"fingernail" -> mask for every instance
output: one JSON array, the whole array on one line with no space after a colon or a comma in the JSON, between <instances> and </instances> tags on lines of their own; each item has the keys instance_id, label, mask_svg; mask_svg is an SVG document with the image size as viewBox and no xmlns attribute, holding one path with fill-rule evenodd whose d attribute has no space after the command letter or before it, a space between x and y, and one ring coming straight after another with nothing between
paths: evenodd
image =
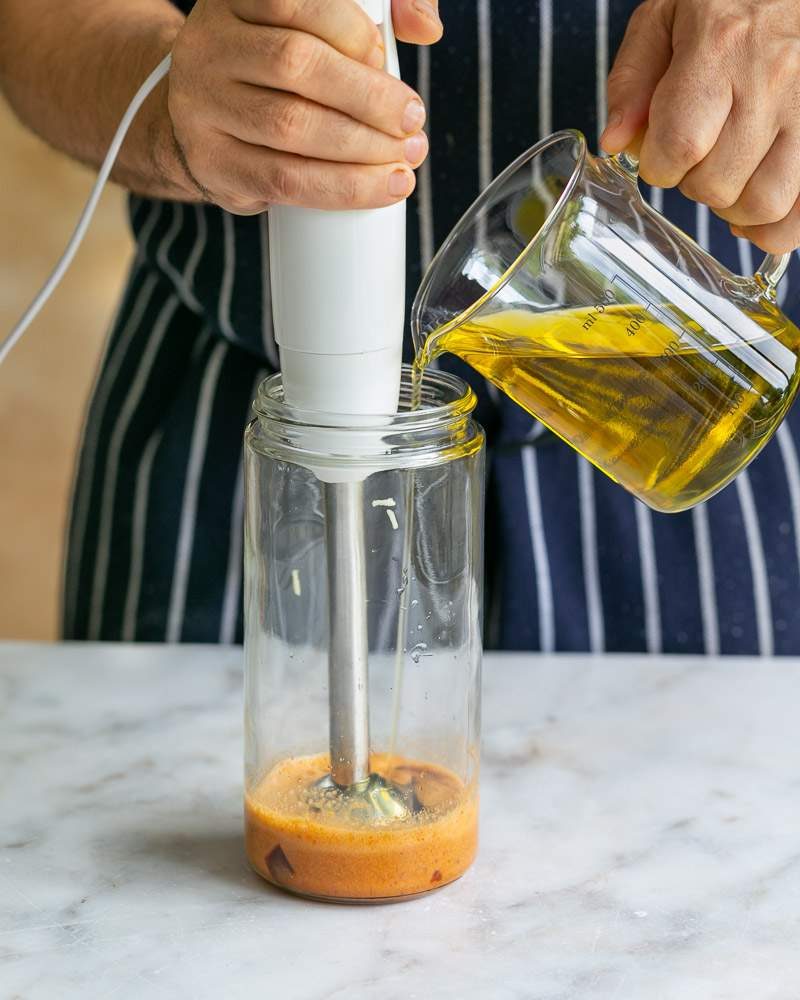
<instances>
[{"instance_id":1,"label":"fingernail","mask_svg":"<svg viewBox=\"0 0 800 1000\"><path fill-rule=\"evenodd\" d=\"M372 51L368 59L368 65L378 69L384 68L385 60L385 51L383 45L379 43Z\"/></svg>"},{"instance_id":2,"label":"fingernail","mask_svg":"<svg viewBox=\"0 0 800 1000\"><path fill-rule=\"evenodd\" d=\"M423 160L428 150L428 141L425 133L420 132L404 141L404 152L405 158L411 165L416 165Z\"/></svg>"},{"instance_id":3,"label":"fingernail","mask_svg":"<svg viewBox=\"0 0 800 1000\"><path fill-rule=\"evenodd\" d=\"M413 186L413 175L406 171L400 170L396 170L389 176L388 186L389 194L393 197L402 197L410 194Z\"/></svg>"},{"instance_id":4,"label":"fingernail","mask_svg":"<svg viewBox=\"0 0 800 1000\"><path fill-rule=\"evenodd\" d=\"M623 120L623 113L619 110L612 110L609 114L605 128L600 138L601 143L608 133L613 131L621 125Z\"/></svg>"},{"instance_id":5,"label":"fingernail","mask_svg":"<svg viewBox=\"0 0 800 1000\"><path fill-rule=\"evenodd\" d=\"M429 0L417 0L414 4L415 10L423 16L438 23L441 23L437 7L437 5Z\"/></svg>"},{"instance_id":6,"label":"fingernail","mask_svg":"<svg viewBox=\"0 0 800 1000\"><path fill-rule=\"evenodd\" d=\"M404 132L409 133L417 132L422 126L426 117L425 107L419 99L413 99L407 105L405 109L402 121L402 128Z\"/></svg>"}]
</instances>

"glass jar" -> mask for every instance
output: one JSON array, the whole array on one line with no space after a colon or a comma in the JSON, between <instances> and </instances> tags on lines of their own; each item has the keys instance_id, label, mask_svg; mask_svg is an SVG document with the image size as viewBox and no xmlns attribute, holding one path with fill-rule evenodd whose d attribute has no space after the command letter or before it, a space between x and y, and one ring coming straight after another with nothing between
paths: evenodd
<instances>
[{"instance_id":1,"label":"glass jar","mask_svg":"<svg viewBox=\"0 0 800 1000\"><path fill-rule=\"evenodd\" d=\"M404 369L399 414L353 427L322 425L320 414L302 413L284 403L280 375L262 383L245 439L246 524L245 529L245 818L247 854L254 869L268 881L304 896L352 901L376 901L422 893L459 878L472 862L477 844L480 697L484 436L472 416L475 394L458 378L437 372L426 373L417 409L412 409L412 373ZM366 770L356 774L355 750L339 731L343 703L365 749ZM342 558L347 572L360 565L360 585L349 588L338 575ZM345 502L346 545L331 532L333 517L341 518ZM348 688L358 648L363 645L363 674ZM350 599L361 616L343 606ZM345 685L337 674L344 660Z\"/></svg>"}]
</instances>

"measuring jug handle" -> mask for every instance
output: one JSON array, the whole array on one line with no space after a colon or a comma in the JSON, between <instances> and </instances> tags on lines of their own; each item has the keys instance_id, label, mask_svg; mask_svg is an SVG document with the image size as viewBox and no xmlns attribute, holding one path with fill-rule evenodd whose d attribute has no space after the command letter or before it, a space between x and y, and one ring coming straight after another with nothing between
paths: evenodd
<instances>
[{"instance_id":1,"label":"measuring jug handle","mask_svg":"<svg viewBox=\"0 0 800 1000\"><path fill-rule=\"evenodd\" d=\"M777 285L785 274L791 260L791 253L780 255L768 254L755 274L756 281L763 287L765 294L772 298L776 296Z\"/></svg>"},{"instance_id":2,"label":"measuring jug handle","mask_svg":"<svg viewBox=\"0 0 800 1000\"><path fill-rule=\"evenodd\" d=\"M767 296L771 298L775 297L778 284L784 275L791 261L791 253L780 255L768 254L756 272L754 277ZM638 159L627 152L623 151L612 158L623 171L633 179L638 180L638 171L639 163Z\"/></svg>"},{"instance_id":3,"label":"measuring jug handle","mask_svg":"<svg viewBox=\"0 0 800 1000\"><path fill-rule=\"evenodd\" d=\"M611 157L611 160L633 179L638 180L639 159L625 151L623 151Z\"/></svg>"}]
</instances>

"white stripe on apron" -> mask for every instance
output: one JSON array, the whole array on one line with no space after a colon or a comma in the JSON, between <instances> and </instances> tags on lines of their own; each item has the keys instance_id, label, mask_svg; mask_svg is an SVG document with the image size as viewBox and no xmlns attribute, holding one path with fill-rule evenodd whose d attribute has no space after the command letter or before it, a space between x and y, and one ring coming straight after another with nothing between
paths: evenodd
<instances>
[{"instance_id":1,"label":"white stripe on apron","mask_svg":"<svg viewBox=\"0 0 800 1000\"><path fill-rule=\"evenodd\" d=\"M195 241L184 271L184 280L187 288L194 294L194 286L197 269L206 249L208 234L208 225L204 206L196 204L195 209L197 228Z\"/></svg>"},{"instance_id":2,"label":"white stripe on apron","mask_svg":"<svg viewBox=\"0 0 800 1000\"><path fill-rule=\"evenodd\" d=\"M140 359L138 367L118 416L109 442L108 457L103 484L98 534L98 543L91 597L88 636L90 640L98 639L101 633L103 609L110 554L111 537L113 528L113 509L116 492L121 448L131 420L137 410L169 325L179 305L177 294L170 294L162 307Z\"/></svg>"},{"instance_id":3,"label":"white stripe on apron","mask_svg":"<svg viewBox=\"0 0 800 1000\"><path fill-rule=\"evenodd\" d=\"M639 501L634 501L642 585L646 641L648 652L653 654L662 652L661 616L658 577L658 568L653 526L653 514L650 508ZM653 189L652 195L658 190L660 194L660 189Z\"/></svg>"},{"instance_id":4,"label":"white stripe on apron","mask_svg":"<svg viewBox=\"0 0 800 1000\"><path fill-rule=\"evenodd\" d=\"M798 572L800 572L800 463L792 433L785 421L778 429L776 436L782 456L788 483L798 564Z\"/></svg>"},{"instance_id":5,"label":"white stripe on apron","mask_svg":"<svg viewBox=\"0 0 800 1000\"><path fill-rule=\"evenodd\" d=\"M540 139L548 136L552 131L552 114L551 99L552 77L553 25L553 13L552 0L540 0L539 5L540 30L539 71L539 131Z\"/></svg>"},{"instance_id":6,"label":"white stripe on apron","mask_svg":"<svg viewBox=\"0 0 800 1000\"><path fill-rule=\"evenodd\" d=\"M491 0L478 0L479 101L478 142L478 162L479 188L482 192L491 182L493 174L492 87ZM490 398L497 404L499 403L499 389L489 380L484 381ZM478 240L485 241L486 229L486 218L480 218Z\"/></svg>"},{"instance_id":7,"label":"white stripe on apron","mask_svg":"<svg viewBox=\"0 0 800 1000\"><path fill-rule=\"evenodd\" d=\"M759 649L761 656L772 656L774 651L773 621L767 569L762 537L758 520L756 505L748 472L744 470L736 480L739 501L742 513L751 567ZM737 242L742 273L747 276L753 273L752 253L750 242L739 238Z\"/></svg>"},{"instance_id":8,"label":"white stripe on apron","mask_svg":"<svg viewBox=\"0 0 800 1000\"><path fill-rule=\"evenodd\" d=\"M233 328L231 318L231 307L236 261L236 252L234 222L231 214L223 211L221 215L223 228L223 251L224 259L223 274L220 289L218 308L218 320L221 332L230 340L236 341L236 335Z\"/></svg>"},{"instance_id":9,"label":"white stripe on apron","mask_svg":"<svg viewBox=\"0 0 800 1000\"><path fill-rule=\"evenodd\" d=\"M720 654L720 644L718 614L715 587L714 570L709 528L707 507L704 502L692 510L698 571L698 580L703 628L705 652L712 657Z\"/></svg>"},{"instance_id":10,"label":"white stripe on apron","mask_svg":"<svg viewBox=\"0 0 800 1000\"><path fill-rule=\"evenodd\" d=\"M151 437L144 450L137 473L132 522L131 555L122 622L121 642L134 642L136 637L136 625L142 577L149 493L153 461L163 436L163 428L159 428Z\"/></svg>"},{"instance_id":11,"label":"white stripe on apron","mask_svg":"<svg viewBox=\"0 0 800 1000\"><path fill-rule=\"evenodd\" d=\"M582 456L577 456L578 485L581 523L581 533L584 581L586 593L587 613L590 649L592 653L602 653L605 647L605 638L604 617L597 545L597 531L594 492L593 468Z\"/></svg>"},{"instance_id":12,"label":"white stripe on apron","mask_svg":"<svg viewBox=\"0 0 800 1000\"><path fill-rule=\"evenodd\" d=\"M749 475L746 470L737 475L736 484L743 520L751 568L759 650L760 656L772 656L774 652L774 638L772 624L772 612L766 563L756 507Z\"/></svg>"},{"instance_id":13,"label":"white stripe on apron","mask_svg":"<svg viewBox=\"0 0 800 1000\"><path fill-rule=\"evenodd\" d=\"M421 263L424 272L434 257L433 197L430 156L428 156L418 171L418 213ZM417 90L428 114L426 130L430 138L432 130L432 118L430 76L430 49L426 46L419 48L418 59L418 73Z\"/></svg>"},{"instance_id":14,"label":"white stripe on apron","mask_svg":"<svg viewBox=\"0 0 800 1000\"><path fill-rule=\"evenodd\" d=\"M555 623L552 584L539 485L538 458L535 446L522 447L520 454L536 583L539 618L539 635L540 647L543 652L552 652L555 647ZM550 76L552 69L552 0L540 0L540 31L539 128L541 136L549 133L551 117L550 98ZM491 156L491 132L482 136L481 145L489 145L488 157ZM490 104L484 122L491 129ZM482 152L481 167L486 170L486 157Z\"/></svg>"},{"instance_id":15,"label":"white stripe on apron","mask_svg":"<svg viewBox=\"0 0 800 1000\"><path fill-rule=\"evenodd\" d=\"M169 261L169 252L184 224L184 206L179 203L172 203L173 219L159 246L156 257L158 264L164 273L169 276L176 288L184 304L194 312L198 314L202 313L202 307L196 298L192 289L187 282L185 276Z\"/></svg>"},{"instance_id":16,"label":"white stripe on apron","mask_svg":"<svg viewBox=\"0 0 800 1000\"><path fill-rule=\"evenodd\" d=\"M239 465L230 516L229 549L223 604L221 616L219 641L223 644L232 644L236 637L236 628L241 595L243 547L244 533L244 469L242 456ZM255 398L258 388L266 373L260 370L253 383L250 394L251 399Z\"/></svg>"},{"instance_id":17,"label":"white stripe on apron","mask_svg":"<svg viewBox=\"0 0 800 1000\"><path fill-rule=\"evenodd\" d=\"M647 649L648 653L657 654L662 651L662 640L657 565L651 510L641 501L634 501L635 508L641 571L643 587L644 609Z\"/></svg>"},{"instance_id":18,"label":"white stripe on apron","mask_svg":"<svg viewBox=\"0 0 800 1000\"><path fill-rule=\"evenodd\" d=\"M692 509L695 540L700 598L705 650L707 655L718 655L720 651L720 634L715 586L715 575L708 517L708 506L704 503ZM709 221L707 207L697 204L696 209L696 228L700 245L708 250Z\"/></svg>"},{"instance_id":19,"label":"white stripe on apron","mask_svg":"<svg viewBox=\"0 0 800 1000\"><path fill-rule=\"evenodd\" d=\"M482 192L491 182L493 173L492 150L492 55L491 32L491 0L478 0L478 9L479 87L479 116L478 139L479 171L479 187Z\"/></svg>"},{"instance_id":20,"label":"white stripe on apron","mask_svg":"<svg viewBox=\"0 0 800 1000\"><path fill-rule=\"evenodd\" d=\"M178 539L165 638L167 642L180 642L185 610L186 594L194 544L195 525L199 490L205 461L211 417L221 370L229 347L227 343L220 342L215 347L210 356L202 381L192 436L184 489Z\"/></svg>"},{"instance_id":21,"label":"white stripe on apron","mask_svg":"<svg viewBox=\"0 0 800 1000\"><path fill-rule=\"evenodd\" d=\"M521 454L532 547L535 570L539 619L540 651L547 653L553 652L555 648L555 624L552 585L539 488L537 457L535 447L527 446L522 449Z\"/></svg>"},{"instance_id":22,"label":"white stripe on apron","mask_svg":"<svg viewBox=\"0 0 800 1000\"><path fill-rule=\"evenodd\" d=\"M596 0L596 105L598 138L604 129L607 118L607 81L609 69L609 39L608 35L609 21L608 0Z\"/></svg>"},{"instance_id":23,"label":"white stripe on apron","mask_svg":"<svg viewBox=\"0 0 800 1000\"><path fill-rule=\"evenodd\" d=\"M229 553L220 626L219 643L229 645L235 641L241 589L243 542L244 490L243 479L243 462L240 460L236 481L230 520L230 530Z\"/></svg>"},{"instance_id":24,"label":"white stripe on apron","mask_svg":"<svg viewBox=\"0 0 800 1000\"><path fill-rule=\"evenodd\" d=\"M84 424L77 453L82 461L81 478L73 484L72 518L71 531L73 536L70 546L74 561L73 566L67 558L63 562L63 592L65 596L64 625L68 634L73 630L89 509L100 430L104 420L109 398L121 370L131 340L135 335L151 300L157 281L156 275L149 275L144 282L134 302L127 322L110 356L110 337L106 344L91 397L97 416ZM81 464L76 463L76 477ZM124 297L120 307L120 313L125 303ZM116 319L111 328L116 327Z\"/></svg>"},{"instance_id":25,"label":"white stripe on apron","mask_svg":"<svg viewBox=\"0 0 800 1000\"><path fill-rule=\"evenodd\" d=\"M279 364L278 351L274 335L269 260L269 236L268 213L263 213L259 218L259 228L262 270L261 275L262 307L262 343L267 360L275 371L279 370Z\"/></svg>"}]
</instances>

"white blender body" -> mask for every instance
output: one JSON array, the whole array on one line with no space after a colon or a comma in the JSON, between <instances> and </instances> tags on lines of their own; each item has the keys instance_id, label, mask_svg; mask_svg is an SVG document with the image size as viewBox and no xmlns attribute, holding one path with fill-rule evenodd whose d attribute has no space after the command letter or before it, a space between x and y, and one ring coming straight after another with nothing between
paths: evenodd
<instances>
[{"instance_id":1,"label":"white blender body","mask_svg":"<svg viewBox=\"0 0 800 1000\"><path fill-rule=\"evenodd\" d=\"M397 411L400 382L405 308L406 201L385 208L334 212L281 205L269 210L270 264L274 327L279 347L285 399L296 408L349 417L387 416ZM385 70L399 79L399 63L391 16L391 0L357 0L381 29L386 55Z\"/></svg>"},{"instance_id":2,"label":"white blender body","mask_svg":"<svg viewBox=\"0 0 800 1000\"><path fill-rule=\"evenodd\" d=\"M368 466L326 461L327 456L347 454L349 428L386 422L398 410L405 314L406 201L381 209L330 212L299 207L276 206L269 210L270 264L274 328L280 354L285 401L299 410L319 413L317 458L308 466L324 485L328 587L330 776L323 783L327 791L338 790L344 804L374 818L406 816L411 808L401 790L370 771L369 658L364 510L364 481L373 470ZM391 16L391 0L358 0L381 29L386 56L385 70L399 79L399 63Z\"/></svg>"}]
</instances>

